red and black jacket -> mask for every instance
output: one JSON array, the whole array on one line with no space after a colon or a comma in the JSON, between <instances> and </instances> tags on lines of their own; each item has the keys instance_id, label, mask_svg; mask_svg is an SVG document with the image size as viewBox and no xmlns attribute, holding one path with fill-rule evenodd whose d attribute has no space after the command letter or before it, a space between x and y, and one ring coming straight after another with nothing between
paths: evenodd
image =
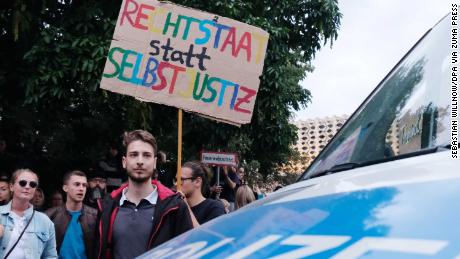
<instances>
[{"instance_id":1,"label":"red and black jacket","mask_svg":"<svg viewBox=\"0 0 460 259\"><path fill-rule=\"evenodd\" d=\"M148 247L146 247L146 251L163 243L193 228L193 226L188 208L184 201L181 199L180 195L175 193L154 179L151 183L157 187L158 194L158 198L154 213L154 221L149 240ZM113 226L119 207L119 202L122 195L122 190L129 185L125 184L98 202L98 209L96 242L94 258L100 259L105 258L107 259L112 258L112 238ZM125 243L129 246L129 241Z\"/></svg>"}]
</instances>

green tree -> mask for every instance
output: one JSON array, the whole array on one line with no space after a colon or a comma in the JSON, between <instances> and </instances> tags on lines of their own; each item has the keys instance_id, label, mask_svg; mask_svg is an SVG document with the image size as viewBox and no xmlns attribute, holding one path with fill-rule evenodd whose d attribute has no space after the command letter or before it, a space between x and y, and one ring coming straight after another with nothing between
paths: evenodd
<instances>
[{"instance_id":1,"label":"green tree","mask_svg":"<svg viewBox=\"0 0 460 259\"><path fill-rule=\"evenodd\" d=\"M98 158L107 147L107 143L120 140L122 131L138 128L148 129L157 136L161 148L172 155L176 154L177 111L173 108L149 103L142 103L132 98L99 90L99 83L121 3L121 1L17 0L0 2L0 122L1 132L8 141L12 151L25 154L29 160L34 160L43 171L60 172L71 167L81 167ZM276 166L286 162L292 153L291 146L296 140L296 127L288 123L292 112L306 106L311 98L310 92L298 85L310 68L309 63L314 55L322 46L336 39L341 17L336 0L292 0L270 1L221 0L215 1L180 0L175 3L214 13L260 27L269 32L270 36L264 69L251 123L240 128L208 120L194 114L185 114L184 119L184 143L183 160L196 159L201 149L218 149L238 152L244 159L259 161L261 174L267 175L275 171Z\"/></svg>"}]
</instances>

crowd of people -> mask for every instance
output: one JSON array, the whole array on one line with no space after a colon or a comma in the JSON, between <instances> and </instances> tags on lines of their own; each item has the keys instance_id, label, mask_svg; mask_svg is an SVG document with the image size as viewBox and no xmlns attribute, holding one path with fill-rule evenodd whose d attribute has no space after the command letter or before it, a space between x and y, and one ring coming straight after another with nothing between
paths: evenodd
<instances>
[{"instance_id":1,"label":"crowd of people","mask_svg":"<svg viewBox=\"0 0 460 259\"><path fill-rule=\"evenodd\" d=\"M180 179L170 179L170 173L160 166L166 161L165 154L158 151L156 140L148 131L136 130L124 134L123 139L125 150L123 154L112 147L107 158L99 163L99 167L86 173L80 170L72 170L64 174L62 181L62 192L57 190L52 192L48 204L40 186L39 176L30 169L16 169L11 176L0 175L0 227L1 258L133 258L183 233L218 217L238 209L252 202L261 196L244 183L244 170L234 167L210 168L198 161L189 161L182 165ZM176 186L174 182L180 182L180 186ZM110 175L106 172L118 172Z\"/></svg>"}]
</instances>

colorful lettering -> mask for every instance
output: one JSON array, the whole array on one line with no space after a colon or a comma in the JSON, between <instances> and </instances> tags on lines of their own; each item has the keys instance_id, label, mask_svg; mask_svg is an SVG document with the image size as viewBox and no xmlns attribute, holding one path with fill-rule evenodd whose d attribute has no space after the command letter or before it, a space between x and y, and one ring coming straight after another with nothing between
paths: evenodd
<instances>
[{"instance_id":1,"label":"colorful lettering","mask_svg":"<svg viewBox=\"0 0 460 259\"><path fill-rule=\"evenodd\" d=\"M121 15L120 24L122 26L124 22L125 18L126 18L131 25L132 26L134 26L135 23L130 15L134 14L137 12L138 6L137 2L132 0L126 0L125 5L123 8L123 11ZM133 9L129 9L130 4L134 5L134 7Z\"/></svg>"},{"instance_id":2,"label":"colorful lettering","mask_svg":"<svg viewBox=\"0 0 460 259\"><path fill-rule=\"evenodd\" d=\"M166 35L169 29L169 27L173 27L173 32L172 36L174 39L177 35L179 30L180 23L182 18L182 14L177 17L177 21L175 23L171 21L172 14L170 11L167 16L166 21L164 25L163 31L163 35Z\"/></svg>"},{"instance_id":3,"label":"colorful lettering","mask_svg":"<svg viewBox=\"0 0 460 259\"><path fill-rule=\"evenodd\" d=\"M162 8L158 8L158 6L151 14L148 18L148 23L149 31L155 33L162 33L162 28L156 27L154 25L154 18L158 15L165 13L166 10Z\"/></svg>"},{"instance_id":4,"label":"colorful lettering","mask_svg":"<svg viewBox=\"0 0 460 259\"><path fill-rule=\"evenodd\" d=\"M116 77L120 80L134 85L138 85L150 88L155 91L162 91L167 89L168 94L175 94L174 90L179 76L184 75L181 79L186 80L187 88L177 93L181 97L187 98L206 103L211 103L215 102L218 107L223 107L225 99L231 100L227 108L242 113L251 113L248 109L242 108L241 105L251 102L256 93L256 91L247 87L238 85L237 83L217 77L212 77L207 74L200 73L193 69L188 68L175 65L164 61L160 61L152 55L146 57L141 53L136 52L132 50L126 50L119 47L115 47L109 50L108 59L112 67L113 72L103 74L103 77L112 78ZM145 67L142 68L143 58L147 59ZM141 71L143 75L141 78L136 77ZM233 87L233 91L228 91L228 87ZM121 59L120 64L115 60ZM120 53L121 57L115 58Z\"/></svg>"},{"instance_id":5,"label":"colorful lettering","mask_svg":"<svg viewBox=\"0 0 460 259\"><path fill-rule=\"evenodd\" d=\"M160 78L160 82L158 85L152 86L152 90L163 90L167 85L167 80L163 73L163 72L165 68L169 68L173 69L173 74L170 85L169 90L169 94L171 94L174 92L174 88L176 81L178 73L181 72L185 71L187 69L177 66L176 66L166 62L161 62L158 69L158 77Z\"/></svg>"},{"instance_id":6,"label":"colorful lettering","mask_svg":"<svg viewBox=\"0 0 460 259\"><path fill-rule=\"evenodd\" d=\"M202 97L207 86L208 82L209 75L207 74L205 74L203 81L201 85L201 89L199 94L197 94L197 90L200 84L199 85L201 74L197 72L194 84L193 94L193 98L196 100L200 100Z\"/></svg>"},{"instance_id":7,"label":"colorful lettering","mask_svg":"<svg viewBox=\"0 0 460 259\"><path fill-rule=\"evenodd\" d=\"M218 48L221 34L222 30L230 30L231 27L225 25L214 23L213 24L215 28L216 26L217 30L214 39L214 43L213 47L216 49Z\"/></svg>"},{"instance_id":8,"label":"colorful lettering","mask_svg":"<svg viewBox=\"0 0 460 259\"><path fill-rule=\"evenodd\" d=\"M201 38L196 38L195 40L195 44L200 45L202 45L208 43L211 35L211 30L204 25L212 25L213 23L213 21L209 20L204 20L200 22L199 27L200 31L204 33L204 36Z\"/></svg>"},{"instance_id":9,"label":"colorful lettering","mask_svg":"<svg viewBox=\"0 0 460 259\"><path fill-rule=\"evenodd\" d=\"M226 89L227 89L227 86L232 86L236 87L238 86L237 84L226 80L220 79L220 81L222 85L218 101L218 105L219 107L222 106ZM234 94L235 96L235 93ZM233 97L232 98L233 100ZM231 108L232 110L232 107Z\"/></svg>"},{"instance_id":10,"label":"colorful lettering","mask_svg":"<svg viewBox=\"0 0 460 259\"><path fill-rule=\"evenodd\" d=\"M213 88L212 85L213 82L220 82L220 79L215 77L212 77L208 80L207 84L207 88L206 89L212 94L207 98L202 98L201 100L206 103L210 103L214 101L216 97L217 93L216 89Z\"/></svg>"},{"instance_id":11,"label":"colorful lettering","mask_svg":"<svg viewBox=\"0 0 460 259\"><path fill-rule=\"evenodd\" d=\"M241 38L237 47L235 53L233 53L233 56L236 57L238 56L241 49L242 49L246 50L247 60L249 62L250 62L251 56L251 35L249 32L245 32Z\"/></svg>"},{"instance_id":12,"label":"colorful lettering","mask_svg":"<svg viewBox=\"0 0 460 259\"><path fill-rule=\"evenodd\" d=\"M114 59L114 53L118 51L119 52L123 53L124 51L123 49L118 47L111 48L108 54L108 59L113 66L114 66L115 70L113 73L109 74L103 74L103 77L111 78L117 76L119 73L120 68L118 64Z\"/></svg>"},{"instance_id":13,"label":"colorful lettering","mask_svg":"<svg viewBox=\"0 0 460 259\"><path fill-rule=\"evenodd\" d=\"M235 44L236 38L235 40L236 35L235 28L233 27L231 28L230 28L229 32L223 44L221 49L219 50L222 52L224 52L226 48L226 46L230 44L231 46L231 52L233 56L236 56L236 48Z\"/></svg>"},{"instance_id":14,"label":"colorful lettering","mask_svg":"<svg viewBox=\"0 0 460 259\"><path fill-rule=\"evenodd\" d=\"M187 72L188 77L191 78L188 83L185 91L180 91L178 94L183 97L187 99L191 98L193 93L195 82L196 84L196 79L199 73L196 71L192 69L187 69L186 74Z\"/></svg>"},{"instance_id":15,"label":"colorful lettering","mask_svg":"<svg viewBox=\"0 0 460 259\"><path fill-rule=\"evenodd\" d=\"M156 71L159 64L159 63L155 58L151 57L149 57L149 60L148 60L142 83L143 86L150 87L155 84L155 83L157 79ZM152 78L152 79L149 83L148 81L148 77L151 76ZM154 67L151 67L152 62L154 65Z\"/></svg>"},{"instance_id":16,"label":"colorful lettering","mask_svg":"<svg viewBox=\"0 0 460 259\"><path fill-rule=\"evenodd\" d=\"M148 21L149 16L144 13L143 12L144 9L151 10L151 11L155 10L155 8L151 6L143 4L141 4L138 12L136 18L134 27L144 30L148 30L148 27L142 24L141 25L141 20L146 20Z\"/></svg>"},{"instance_id":17,"label":"colorful lettering","mask_svg":"<svg viewBox=\"0 0 460 259\"><path fill-rule=\"evenodd\" d=\"M234 107L234 110L237 111L244 113L251 113L251 111L246 109L240 108L240 105L244 103L250 103L252 97L256 95L257 92L255 90L248 88L244 86L240 86L239 89L245 92L246 94L244 97L238 98L236 103Z\"/></svg>"},{"instance_id":18,"label":"colorful lettering","mask_svg":"<svg viewBox=\"0 0 460 259\"><path fill-rule=\"evenodd\" d=\"M256 39L258 43L257 46L255 62L258 63L261 61L264 49L265 44L267 44L268 38L264 36L257 33L252 33L252 36Z\"/></svg>"},{"instance_id":19,"label":"colorful lettering","mask_svg":"<svg viewBox=\"0 0 460 259\"><path fill-rule=\"evenodd\" d=\"M124 76L126 68L134 68L134 64L129 62L127 60L130 55L136 56L136 61L138 57L138 53L134 51L130 50L125 50L122 59L120 66L120 72L118 76L118 79L122 81L129 82L133 83L139 81L134 79L136 79L136 74L132 73L131 74L131 78L126 77ZM135 72L138 69L134 69Z\"/></svg>"},{"instance_id":20,"label":"colorful lettering","mask_svg":"<svg viewBox=\"0 0 460 259\"><path fill-rule=\"evenodd\" d=\"M262 70L264 53L268 42L268 35L262 31L227 18L182 7L169 3L162 3L133 0L124 0L121 8L114 40L108 54L101 84L101 88L150 100L169 105L186 108L214 117L238 124L239 116L230 113L240 113L243 123L247 122L253 106L259 82L257 77ZM134 91L126 89L131 86L139 88ZM186 103L183 105L179 104L180 100ZM162 97L156 99L157 95Z\"/></svg>"},{"instance_id":21,"label":"colorful lettering","mask_svg":"<svg viewBox=\"0 0 460 259\"><path fill-rule=\"evenodd\" d=\"M183 33L182 40L187 40L190 28L191 23L195 22L196 23L200 23L200 20L192 17L183 16L184 19L186 19L186 25Z\"/></svg>"}]
</instances>

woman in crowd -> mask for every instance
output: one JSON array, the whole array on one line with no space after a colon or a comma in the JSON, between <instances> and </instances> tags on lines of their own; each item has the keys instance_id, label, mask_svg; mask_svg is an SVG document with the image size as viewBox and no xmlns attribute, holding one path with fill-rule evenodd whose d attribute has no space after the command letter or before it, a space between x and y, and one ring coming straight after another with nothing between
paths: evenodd
<instances>
[{"instance_id":1,"label":"woman in crowd","mask_svg":"<svg viewBox=\"0 0 460 259\"><path fill-rule=\"evenodd\" d=\"M235 203L236 210L254 201L256 199L252 190L248 185L244 184L239 187L236 192Z\"/></svg>"},{"instance_id":2,"label":"woman in crowd","mask_svg":"<svg viewBox=\"0 0 460 259\"><path fill-rule=\"evenodd\" d=\"M0 175L0 205L4 205L8 203L9 202L11 198L11 194L9 186L9 179L7 175L2 175L4 174Z\"/></svg>"},{"instance_id":3,"label":"woman in crowd","mask_svg":"<svg viewBox=\"0 0 460 259\"><path fill-rule=\"evenodd\" d=\"M221 201L224 206L225 210L225 211L227 214L230 213L229 206L230 208L230 205L228 201L224 199L219 199L219 201Z\"/></svg>"},{"instance_id":4,"label":"woman in crowd","mask_svg":"<svg viewBox=\"0 0 460 259\"><path fill-rule=\"evenodd\" d=\"M13 174L11 178L10 189L12 193L12 200L6 205L0 207L0 241L2 249L0 251L0 258L57 258L55 234L54 226L51 220L44 214L34 210L33 206L30 202L33 198L38 185L38 175L28 169L18 169Z\"/></svg>"},{"instance_id":5,"label":"woman in crowd","mask_svg":"<svg viewBox=\"0 0 460 259\"><path fill-rule=\"evenodd\" d=\"M45 205L45 196L43 190L40 188L36 188L35 193L31 202L34 207L34 209L38 211L42 211L42 212L46 210Z\"/></svg>"},{"instance_id":6,"label":"woman in crowd","mask_svg":"<svg viewBox=\"0 0 460 259\"><path fill-rule=\"evenodd\" d=\"M49 203L49 207L51 208L55 207L59 207L63 205L64 203L64 198L62 192L58 190L55 190L52 194Z\"/></svg>"}]
</instances>

